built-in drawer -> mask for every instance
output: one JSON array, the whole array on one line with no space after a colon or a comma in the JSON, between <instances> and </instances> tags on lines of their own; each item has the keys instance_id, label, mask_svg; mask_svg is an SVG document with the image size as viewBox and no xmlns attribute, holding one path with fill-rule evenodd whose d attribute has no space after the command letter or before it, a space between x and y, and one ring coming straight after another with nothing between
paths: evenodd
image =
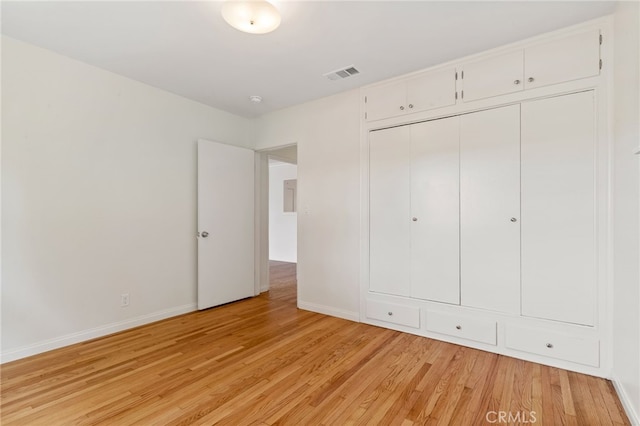
<instances>
[{"instance_id":1,"label":"built-in drawer","mask_svg":"<svg viewBox=\"0 0 640 426\"><path fill-rule=\"evenodd\" d=\"M469 316L430 311L426 311L426 330L457 337L493 345L497 343L496 321L480 319Z\"/></svg>"},{"instance_id":2,"label":"built-in drawer","mask_svg":"<svg viewBox=\"0 0 640 426\"><path fill-rule=\"evenodd\" d=\"M594 338L588 338L561 333L553 331L510 325L506 325L506 340L505 344L507 348L518 350L595 367L599 367L599 340Z\"/></svg>"},{"instance_id":3,"label":"built-in drawer","mask_svg":"<svg viewBox=\"0 0 640 426\"><path fill-rule=\"evenodd\" d=\"M420 329L420 312L419 308L383 302L368 300L366 306L366 314L367 318L373 319Z\"/></svg>"}]
</instances>

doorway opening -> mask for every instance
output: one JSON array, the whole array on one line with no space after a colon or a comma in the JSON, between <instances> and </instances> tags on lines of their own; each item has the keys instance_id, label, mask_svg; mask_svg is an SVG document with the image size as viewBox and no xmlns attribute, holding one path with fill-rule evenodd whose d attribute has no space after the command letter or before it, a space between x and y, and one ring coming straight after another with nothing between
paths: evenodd
<instances>
[{"instance_id":1,"label":"doorway opening","mask_svg":"<svg viewBox=\"0 0 640 426\"><path fill-rule=\"evenodd\" d=\"M262 285L261 291L269 290L269 299L278 299L293 303L297 302L297 203L298 198L297 177L297 145L291 145L262 152L266 156L267 174L267 184L263 186L267 193L266 207L267 219L265 223L268 231L264 233L267 238L266 248L268 254L266 258L268 275L266 288Z\"/></svg>"}]
</instances>

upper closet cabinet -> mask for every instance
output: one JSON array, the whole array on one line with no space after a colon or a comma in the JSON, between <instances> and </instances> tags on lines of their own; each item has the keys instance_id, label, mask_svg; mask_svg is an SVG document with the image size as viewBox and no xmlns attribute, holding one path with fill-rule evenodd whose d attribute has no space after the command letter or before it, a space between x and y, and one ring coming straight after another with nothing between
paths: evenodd
<instances>
[{"instance_id":1,"label":"upper closet cabinet","mask_svg":"<svg viewBox=\"0 0 640 426\"><path fill-rule=\"evenodd\" d=\"M529 89L598 75L600 70L600 30L593 30L588 32L582 33L558 40L530 47L525 49L525 87Z\"/></svg>"},{"instance_id":2,"label":"upper closet cabinet","mask_svg":"<svg viewBox=\"0 0 640 426\"><path fill-rule=\"evenodd\" d=\"M456 91L455 85L456 71L454 67L447 69L424 73L408 79L369 88L365 93L365 103L366 119L370 121L399 116L406 114L454 105L456 101L455 95Z\"/></svg>"},{"instance_id":3,"label":"upper closet cabinet","mask_svg":"<svg viewBox=\"0 0 640 426\"><path fill-rule=\"evenodd\" d=\"M518 51L491 57L465 65L462 70L461 75L463 84L462 99L465 102L511 93L523 90L523 50Z\"/></svg>"},{"instance_id":4,"label":"upper closet cabinet","mask_svg":"<svg viewBox=\"0 0 640 426\"><path fill-rule=\"evenodd\" d=\"M461 67L461 78L462 86L461 101L468 102L530 89L599 75L600 67L600 30L592 30L563 38L487 58L466 64Z\"/></svg>"}]
</instances>

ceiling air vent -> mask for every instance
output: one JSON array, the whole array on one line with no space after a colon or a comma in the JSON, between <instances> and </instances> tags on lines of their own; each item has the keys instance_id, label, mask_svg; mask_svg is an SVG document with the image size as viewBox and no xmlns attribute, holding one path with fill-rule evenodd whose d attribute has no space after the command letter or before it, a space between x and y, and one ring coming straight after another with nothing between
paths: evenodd
<instances>
[{"instance_id":1,"label":"ceiling air vent","mask_svg":"<svg viewBox=\"0 0 640 426\"><path fill-rule=\"evenodd\" d=\"M322 75L331 80L337 80L346 78L360 73L353 65L348 67L344 68L327 73Z\"/></svg>"}]
</instances>

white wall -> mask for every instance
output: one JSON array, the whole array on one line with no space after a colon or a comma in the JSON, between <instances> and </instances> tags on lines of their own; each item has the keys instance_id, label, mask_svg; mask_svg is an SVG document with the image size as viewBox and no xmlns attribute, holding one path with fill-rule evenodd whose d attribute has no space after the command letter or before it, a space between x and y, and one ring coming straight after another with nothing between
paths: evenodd
<instances>
[{"instance_id":1,"label":"white wall","mask_svg":"<svg viewBox=\"0 0 640 426\"><path fill-rule=\"evenodd\" d=\"M256 120L257 149L262 149L296 143L298 148L298 305L302 308L355 320L359 318L359 246L360 212L359 173L360 161L359 138L359 91L355 90L271 113Z\"/></svg>"},{"instance_id":2,"label":"white wall","mask_svg":"<svg viewBox=\"0 0 640 426\"><path fill-rule=\"evenodd\" d=\"M196 300L196 139L202 138L246 146L253 146L253 122L203 105L10 38L2 37L2 249L2 360L5 361L194 309ZM120 293L130 292L130 307L120 308Z\"/></svg>"},{"instance_id":3,"label":"white wall","mask_svg":"<svg viewBox=\"0 0 640 426\"><path fill-rule=\"evenodd\" d=\"M297 166L293 164L281 163L274 163L269 165L269 259L274 260L288 262L297 262L297 212L283 212L284 190L283 185L285 180L293 179L297 179Z\"/></svg>"},{"instance_id":4,"label":"white wall","mask_svg":"<svg viewBox=\"0 0 640 426\"><path fill-rule=\"evenodd\" d=\"M613 333L614 353L613 378L621 398L632 418L631 424L640 424L640 348L640 165L640 155L632 154L640 145L640 112L639 103L640 87L639 83L640 69L639 61L640 49L639 35L640 19L639 2L619 2L615 13L614 94L614 142L613 153L614 169L613 182L614 268Z\"/></svg>"}]
</instances>

